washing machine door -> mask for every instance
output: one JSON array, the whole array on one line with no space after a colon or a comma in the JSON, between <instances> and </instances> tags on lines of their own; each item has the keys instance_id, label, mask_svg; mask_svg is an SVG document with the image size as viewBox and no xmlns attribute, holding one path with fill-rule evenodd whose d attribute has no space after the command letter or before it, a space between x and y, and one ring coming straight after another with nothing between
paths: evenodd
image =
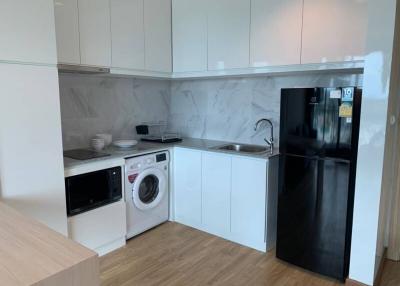
<instances>
[{"instance_id":1,"label":"washing machine door","mask_svg":"<svg viewBox=\"0 0 400 286\"><path fill-rule=\"evenodd\" d=\"M141 172L136 179L133 185L132 196L134 205L141 210L148 210L157 207L165 195L167 191L167 179L165 174L160 169L156 168L150 168Z\"/></svg>"}]
</instances>

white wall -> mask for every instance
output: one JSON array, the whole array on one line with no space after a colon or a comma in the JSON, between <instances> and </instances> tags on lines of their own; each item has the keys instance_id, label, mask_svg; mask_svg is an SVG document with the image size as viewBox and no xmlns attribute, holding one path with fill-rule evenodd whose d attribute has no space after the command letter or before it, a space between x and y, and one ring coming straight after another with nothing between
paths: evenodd
<instances>
[{"instance_id":1,"label":"white wall","mask_svg":"<svg viewBox=\"0 0 400 286\"><path fill-rule=\"evenodd\" d=\"M42 222L63 234L67 234L67 226L66 205L64 183L61 132L61 124L57 69L53 67L43 67L27 65L9 64L0 64L0 196L2 200L26 214Z\"/></svg>"},{"instance_id":2,"label":"white wall","mask_svg":"<svg viewBox=\"0 0 400 286\"><path fill-rule=\"evenodd\" d=\"M393 46L396 0L368 0L368 20L367 55L365 60L364 83L364 91L362 105L359 150L354 211L352 243L350 267L350 278L368 285L372 285L383 254L383 235L378 235L383 166L389 91Z\"/></svg>"}]
</instances>

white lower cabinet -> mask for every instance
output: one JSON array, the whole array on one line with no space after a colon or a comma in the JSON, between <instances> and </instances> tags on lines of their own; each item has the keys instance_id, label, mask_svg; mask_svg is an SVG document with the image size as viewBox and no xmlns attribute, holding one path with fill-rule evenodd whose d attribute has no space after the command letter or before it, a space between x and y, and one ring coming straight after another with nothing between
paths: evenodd
<instances>
[{"instance_id":1,"label":"white lower cabinet","mask_svg":"<svg viewBox=\"0 0 400 286\"><path fill-rule=\"evenodd\" d=\"M101 256L106 254L125 245L126 227L126 210L125 203L122 199L121 201L111 204L68 218L68 226L69 238L97 252Z\"/></svg>"},{"instance_id":2,"label":"white lower cabinet","mask_svg":"<svg viewBox=\"0 0 400 286\"><path fill-rule=\"evenodd\" d=\"M261 251L265 251L273 247L275 243L277 180L277 160L273 159L268 160L241 156L221 153L203 151L181 148L175 148L174 159L174 197L175 221ZM268 174L272 174L271 179Z\"/></svg>"},{"instance_id":3,"label":"white lower cabinet","mask_svg":"<svg viewBox=\"0 0 400 286\"><path fill-rule=\"evenodd\" d=\"M265 251L266 245L265 239L266 215L267 173L267 161L256 160L240 157L232 157L232 179L231 202L231 239L239 243L244 244L257 249Z\"/></svg>"},{"instance_id":4,"label":"white lower cabinet","mask_svg":"<svg viewBox=\"0 0 400 286\"><path fill-rule=\"evenodd\" d=\"M230 228L230 203L231 181L231 157L224 154L203 152L202 157L202 226L210 233L224 237L229 236Z\"/></svg>"},{"instance_id":5,"label":"white lower cabinet","mask_svg":"<svg viewBox=\"0 0 400 286\"><path fill-rule=\"evenodd\" d=\"M178 148L175 148L174 153L174 202L175 220L180 223L193 227L198 228L201 226L201 174L202 173L201 166L201 152L194 150Z\"/></svg>"}]
</instances>

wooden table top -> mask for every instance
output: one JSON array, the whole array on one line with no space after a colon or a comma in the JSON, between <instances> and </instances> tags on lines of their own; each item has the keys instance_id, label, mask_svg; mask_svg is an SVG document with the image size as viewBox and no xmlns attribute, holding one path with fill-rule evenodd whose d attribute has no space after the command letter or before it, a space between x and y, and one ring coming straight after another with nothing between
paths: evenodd
<instances>
[{"instance_id":1,"label":"wooden table top","mask_svg":"<svg viewBox=\"0 0 400 286\"><path fill-rule=\"evenodd\" d=\"M0 202L0 285L32 285L73 267L80 263L95 258L98 254L90 250L54 231L43 224L25 216L8 206Z\"/></svg>"}]
</instances>

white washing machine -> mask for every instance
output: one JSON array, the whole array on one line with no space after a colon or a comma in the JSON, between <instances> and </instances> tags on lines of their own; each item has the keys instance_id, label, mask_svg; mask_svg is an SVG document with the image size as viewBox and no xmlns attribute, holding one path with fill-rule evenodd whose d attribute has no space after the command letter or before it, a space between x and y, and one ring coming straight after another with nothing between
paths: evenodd
<instances>
[{"instance_id":1,"label":"white washing machine","mask_svg":"<svg viewBox=\"0 0 400 286\"><path fill-rule=\"evenodd\" d=\"M132 237L158 225L169 219L169 154L168 151L131 158L126 160L125 171L125 195L127 214L127 239Z\"/></svg>"}]
</instances>

